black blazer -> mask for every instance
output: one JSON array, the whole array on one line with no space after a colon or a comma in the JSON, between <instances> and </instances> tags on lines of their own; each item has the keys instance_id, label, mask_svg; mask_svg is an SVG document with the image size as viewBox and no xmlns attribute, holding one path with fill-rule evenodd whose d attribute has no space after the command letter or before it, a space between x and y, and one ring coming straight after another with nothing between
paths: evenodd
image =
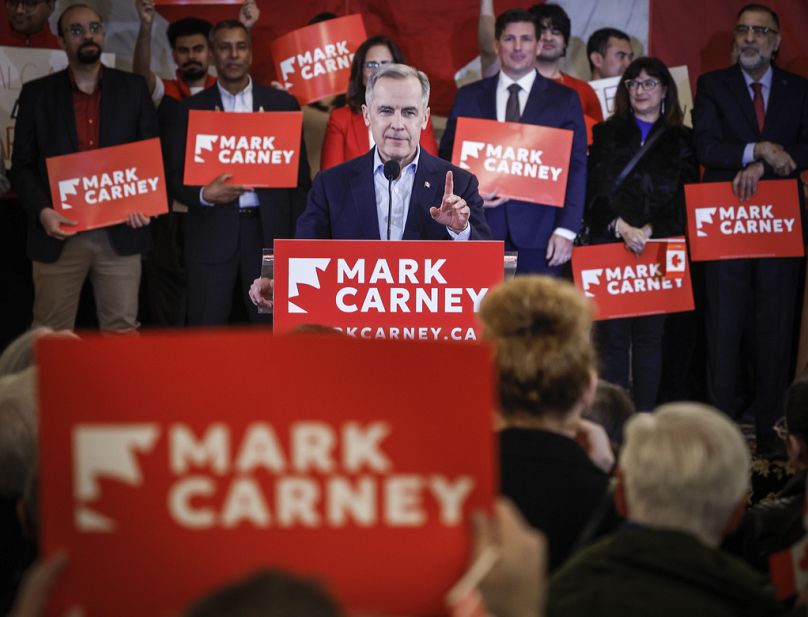
<instances>
[{"instance_id":1,"label":"black blazer","mask_svg":"<svg viewBox=\"0 0 808 617\"><path fill-rule=\"evenodd\" d=\"M174 153L169 164L169 187L174 196L189 207L186 223L185 253L187 259L196 263L219 263L229 260L236 253L238 246L238 200L223 205L203 206L199 199L201 186L184 185L183 179L188 116L189 110L222 110L223 106L218 86L213 86L182 102L180 106L171 148ZM264 247L272 247L274 239L293 238L297 219L305 208L307 192L311 184L306 152L301 133L301 149L297 188L257 189ZM286 92L270 87L253 84L253 111L299 111L300 107L294 98Z\"/></svg>"},{"instance_id":2,"label":"black blazer","mask_svg":"<svg viewBox=\"0 0 808 617\"><path fill-rule=\"evenodd\" d=\"M27 253L32 260L51 263L57 260L62 250L64 242L47 236L39 221L39 213L43 208L52 207L45 158L73 153L79 150L70 82L67 69L25 84L20 94L12 158L11 178L21 203L28 215L28 230ZM158 136L157 115L144 79L137 75L104 67L101 82L101 98L99 147L114 146ZM110 242L119 255L129 255L141 252L147 248L149 240L149 229L133 229L121 224L109 228Z\"/></svg>"},{"instance_id":3,"label":"black blazer","mask_svg":"<svg viewBox=\"0 0 808 617\"><path fill-rule=\"evenodd\" d=\"M606 228L618 216L636 228L651 223L654 238L668 237L684 233L685 215L684 184L698 181L698 170L692 145L692 131L686 127L664 126L661 120L655 124L647 138L665 128L664 132L645 154L618 189L612 193L611 187L626 165L641 148L641 133L633 117L613 116L608 120L595 126L593 132L594 139L590 153L587 202L584 218L594 242L618 241Z\"/></svg>"}]
</instances>

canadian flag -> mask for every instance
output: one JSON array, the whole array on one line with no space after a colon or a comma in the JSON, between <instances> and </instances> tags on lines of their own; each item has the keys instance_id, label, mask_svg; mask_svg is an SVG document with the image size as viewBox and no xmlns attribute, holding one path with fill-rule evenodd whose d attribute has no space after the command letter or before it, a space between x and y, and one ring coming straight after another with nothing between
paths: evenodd
<instances>
[{"instance_id":1,"label":"canadian flag","mask_svg":"<svg viewBox=\"0 0 808 617\"><path fill-rule=\"evenodd\" d=\"M665 269L665 278L670 279L681 278L687 270L687 251L685 241L681 239L667 241Z\"/></svg>"}]
</instances>

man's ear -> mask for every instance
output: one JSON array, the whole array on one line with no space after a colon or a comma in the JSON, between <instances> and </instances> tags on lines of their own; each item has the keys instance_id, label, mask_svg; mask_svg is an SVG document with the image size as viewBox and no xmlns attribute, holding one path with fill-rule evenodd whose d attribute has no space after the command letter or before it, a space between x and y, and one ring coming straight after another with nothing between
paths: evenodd
<instances>
[{"instance_id":1,"label":"man's ear","mask_svg":"<svg viewBox=\"0 0 808 617\"><path fill-rule=\"evenodd\" d=\"M621 468L618 466L614 473L615 488L613 496L617 513L623 518L627 520L629 517L629 510L626 497L625 486L625 480Z\"/></svg>"},{"instance_id":2,"label":"man's ear","mask_svg":"<svg viewBox=\"0 0 808 617\"><path fill-rule=\"evenodd\" d=\"M431 112L430 107L427 106L424 113L424 118L421 130L425 130L429 120L430 114Z\"/></svg>"},{"instance_id":3,"label":"man's ear","mask_svg":"<svg viewBox=\"0 0 808 617\"><path fill-rule=\"evenodd\" d=\"M361 109L362 109L362 113L365 125L370 128L370 119L369 114L370 112L368 107L366 104L362 104Z\"/></svg>"}]
</instances>

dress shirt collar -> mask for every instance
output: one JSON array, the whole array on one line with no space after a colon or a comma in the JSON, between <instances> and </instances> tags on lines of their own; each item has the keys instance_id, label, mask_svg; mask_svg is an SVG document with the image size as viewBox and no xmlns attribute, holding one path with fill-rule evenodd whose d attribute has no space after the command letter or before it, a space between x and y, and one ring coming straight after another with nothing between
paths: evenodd
<instances>
[{"instance_id":1,"label":"dress shirt collar","mask_svg":"<svg viewBox=\"0 0 808 617\"><path fill-rule=\"evenodd\" d=\"M250 75L248 78L248 82L244 89L234 95L222 87L221 83L217 79L217 85L223 105L225 101L231 101L234 103L240 98L243 100L249 97L250 102L252 99L253 83Z\"/></svg>"},{"instance_id":2,"label":"dress shirt collar","mask_svg":"<svg viewBox=\"0 0 808 617\"><path fill-rule=\"evenodd\" d=\"M741 70L742 74L747 87L747 92L752 92L751 85L757 81L762 84L763 90L768 92L771 87L773 76L773 72L771 64L764 75L758 80L754 80L742 67Z\"/></svg>"},{"instance_id":3,"label":"dress shirt collar","mask_svg":"<svg viewBox=\"0 0 808 617\"><path fill-rule=\"evenodd\" d=\"M516 81L501 71L499 72L498 90L506 91L511 84L516 83L527 93L529 94L536 79L537 71L534 69Z\"/></svg>"},{"instance_id":4,"label":"dress shirt collar","mask_svg":"<svg viewBox=\"0 0 808 617\"><path fill-rule=\"evenodd\" d=\"M402 169L399 179L403 176L405 172L410 172L414 175L417 170L420 154L420 145L416 151L416 155L410 163ZM374 148L374 175L380 174L383 176L384 163L381 159L379 153L378 148Z\"/></svg>"}]
</instances>

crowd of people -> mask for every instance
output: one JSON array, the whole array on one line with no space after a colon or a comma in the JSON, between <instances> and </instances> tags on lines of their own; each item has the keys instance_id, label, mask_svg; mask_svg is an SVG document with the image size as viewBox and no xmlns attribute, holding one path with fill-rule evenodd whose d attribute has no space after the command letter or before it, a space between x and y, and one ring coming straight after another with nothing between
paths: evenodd
<instances>
[{"instance_id":1,"label":"crowd of people","mask_svg":"<svg viewBox=\"0 0 808 617\"><path fill-rule=\"evenodd\" d=\"M481 0L479 39L483 78L460 88L442 133L431 124L429 77L407 63L399 42L373 34L354 53L346 95L306 106L296 186L270 190L233 183L225 173L198 187L184 184L189 111L297 111L301 107L280 83L258 84L252 78L253 28L261 13L255 0L245 0L236 18L213 24L191 17L171 23L167 34L177 68L174 80L153 73L150 62L155 0L134 0L140 22L131 73L102 65L105 22L95 7L74 3L60 11L53 36L48 27L55 0L9 0L4 44L65 49L69 68L25 84L19 97L9 180L17 198L9 205L25 213L25 243L33 287L30 329L0 356L0 553L0 614L39 616L48 589L66 563L62 556L35 567L27 585L19 579L36 559L36 338L73 334L86 280L91 281L98 326L105 332L136 333L144 311L151 326L224 326L240 316L253 324L271 324L272 292L273 280L261 277L261 253L277 239L497 240L518 254L517 277L488 293L479 308L484 337L494 350L499 384L497 418L501 499L493 512L475 519L475 556L485 544L496 545L499 560L475 588L480 609L499 615L671 614L784 615L767 575L768 557L801 538L808 462L808 383L792 381L802 263L797 257L712 261L693 268L697 312L686 316L655 315L593 322L593 306L566 279L575 244L618 243L640 256L651 241L685 234L685 184L728 181L741 202L753 198L762 179L797 178L808 169L808 80L777 67L781 20L766 4L748 4L737 13L731 66L699 76L691 128L683 114L675 81L662 59L634 55L630 36L612 27L596 31L586 45L592 78L619 78L612 115L605 120L593 88L560 69L572 35L569 16L555 3L494 14L492 0ZM123 225L75 233L73 220L53 208L45 159L160 136L171 212L155 219L133 213ZM560 128L573 133L565 198L561 208L513 199L504 185L481 193L475 175L451 163L459 117ZM269 571L218 592L188 610L194 616L255 614L338 616L340 609L318 585ZM773 502L748 508L750 449L736 422L754 422L757 455L787 456L797 473ZM706 357L701 388L687 369L700 352ZM328 115L319 137L308 139L311 112ZM676 397L701 401L657 406ZM321 13L311 23L336 17Z\"/></svg>"}]
</instances>

